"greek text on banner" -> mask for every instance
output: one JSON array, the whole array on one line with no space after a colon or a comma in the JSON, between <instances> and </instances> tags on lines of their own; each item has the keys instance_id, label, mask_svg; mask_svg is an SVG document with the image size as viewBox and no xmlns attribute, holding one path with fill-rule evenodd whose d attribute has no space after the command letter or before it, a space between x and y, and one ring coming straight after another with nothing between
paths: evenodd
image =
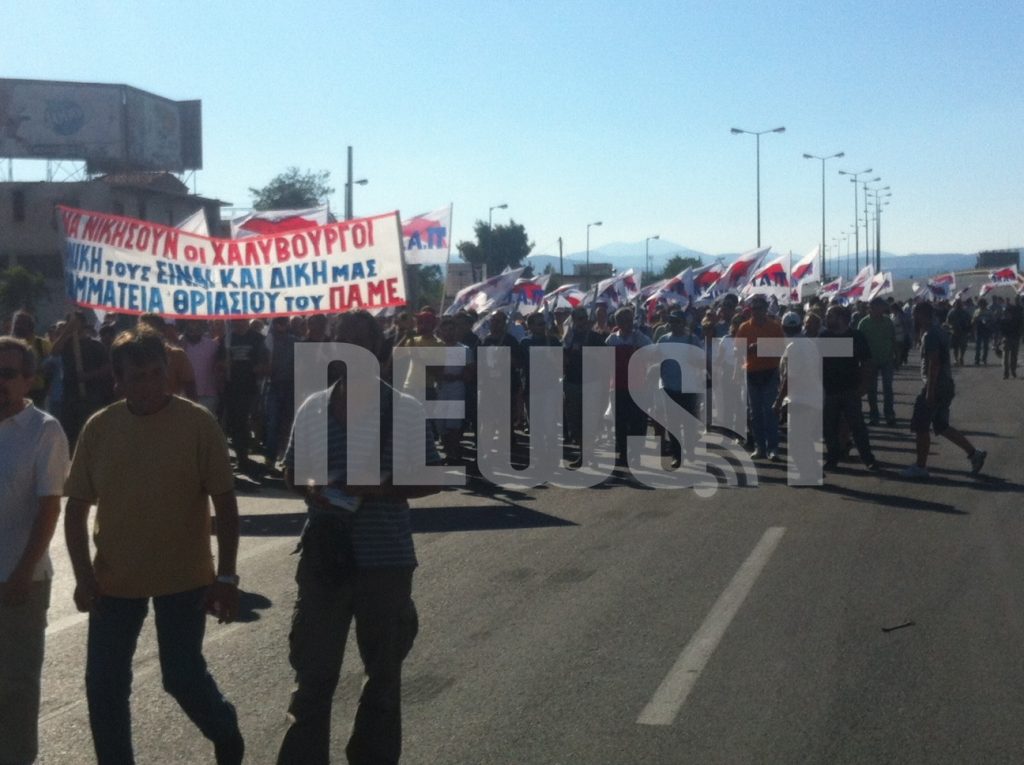
<instances>
[{"instance_id":1,"label":"greek text on banner","mask_svg":"<svg viewBox=\"0 0 1024 765\"><path fill-rule=\"evenodd\" d=\"M318 313L336 313L360 308L373 309L406 304L400 221L397 212L273 235L237 240L204 237L166 226L134 219L61 206L60 210L65 236L64 260L66 289L69 299L77 305L128 314L151 312L174 318L196 319L249 318Z\"/></svg>"}]
</instances>

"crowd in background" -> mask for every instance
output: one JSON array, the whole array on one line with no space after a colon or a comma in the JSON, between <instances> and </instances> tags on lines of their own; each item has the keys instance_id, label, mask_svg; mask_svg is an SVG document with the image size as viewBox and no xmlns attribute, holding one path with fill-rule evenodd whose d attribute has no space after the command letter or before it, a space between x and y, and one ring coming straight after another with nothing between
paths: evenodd
<instances>
[{"instance_id":1,"label":"crowd in background","mask_svg":"<svg viewBox=\"0 0 1024 765\"><path fill-rule=\"evenodd\" d=\"M385 339L381 355L385 377L400 389L411 380L394 380L390 360L394 347L455 347L464 349L466 363L427 370L427 399L465 401L465 418L431 421L446 462L472 468L476 448L477 348L502 345L510 350L512 427L523 443L530 429L530 349L539 345L563 348L562 391L564 439L569 466L580 466L584 434L612 423L597 412L589 423L583 410L584 384L583 348L605 346L616 348L613 380L595 382L614 403L616 464L626 466L625 437L662 429L642 412L627 391L629 359L637 349L653 343L684 343L725 355L720 339L734 338L748 342L746 358L737 358L749 408L734 430L756 459L780 460L780 418L791 403L784 359L756 354L757 340L762 337L854 337L854 358L824 361L826 467L837 465L854 446L868 468L876 467L864 425L897 425L892 389L894 372L906 364L924 329L913 324L914 301L897 301L889 297L843 305L816 297L788 308L759 295L743 300L729 294L711 305L641 311L629 306L610 310L606 304L511 315L501 309L481 316L470 310L442 316L430 306L376 318ZM19 311L4 330L28 343L38 358L37 373L30 396L35 404L58 417L72 446L87 417L118 398L108 352L116 334L138 321L165 338L171 392L198 402L215 414L231 442L238 470L256 482L278 473L295 406L295 346L334 340L337 318L323 314L233 321L171 321L150 313L137 317L107 315L99 326L88 323L85 312L76 312L40 333L29 312ZM947 338L952 367L969 363L968 346L973 346L973 364L988 365L991 356L1000 359L1004 380L1016 376L1022 322L1021 299L994 298L931 303L935 321ZM683 384L678 365L663 362L658 383L675 402L704 423L722 420L707 410L707 397ZM681 457L676 439L664 433L664 456L676 467Z\"/></svg>"}]
</instances>

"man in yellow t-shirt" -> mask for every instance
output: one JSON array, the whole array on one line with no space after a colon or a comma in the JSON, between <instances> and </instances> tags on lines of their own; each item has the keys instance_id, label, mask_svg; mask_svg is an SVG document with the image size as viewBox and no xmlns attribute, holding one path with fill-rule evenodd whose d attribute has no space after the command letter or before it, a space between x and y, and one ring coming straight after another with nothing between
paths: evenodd
<instances>
[{"instance_id":1,"label":"man in yellow t-shirt","mask_svg":"<svg viewBox=\"0 0 1024 765\"><path fill-rule=\"evenodd\" d=\"M234 708L221 694L207 669L202 650L206 611L231 622L239 606L235 566L238 542L238 513L227 447L219 426L206 409L167 392L167 352L163 337L142 327L120 334L111 347L111 363L124 398L92 416L81 432L65 489L68 500L64 530L76 579L75 602L79 610L89 613L86 678L90 722L98 763L133 762L129 699L132 655L152 597L164 686L215 747L216 763L241 763L244 749ZM218 562L215 576L210 543L210 497L217 520ZM91 505L96 504L95 560L89 560L88 519Z\"/></svg>"}]
</instances>

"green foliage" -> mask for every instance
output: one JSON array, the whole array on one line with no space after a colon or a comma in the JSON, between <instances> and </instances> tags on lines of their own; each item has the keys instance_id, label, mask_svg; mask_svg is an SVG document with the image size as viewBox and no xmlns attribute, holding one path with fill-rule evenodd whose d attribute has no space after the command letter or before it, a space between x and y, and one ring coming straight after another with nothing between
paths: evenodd
<instances>
[{"instance_id":1,"label":"green foliage","mask_svg":"<svg viewBox=\"0 0 1024 765\"><path fill-rule=\"evenodd\" d=\"M329 186L330 172L325 170L318 172L309 171L303 172L293 166L277 176L262 188L250 187L249 191L253 196L253 207L258 210L289 209L302 209L326 204L328 197L336 190Z\"/></svg>"},{"instance_id":2,"label":"green foliage","mask_svg":"<svg viewBox=\"0 0 1024 765\"><path fill-rule=\"evenodd\" d=\"M408 310L418 311L423 305L430 305L438 310L442 298L444 285L441 267L436 265L429 266L411 265L407 267L407 276Z\"/></svg>"},{"instance_id":3,"label":"green foliage","mask_svg":"<svg viewBox=\"0 0 1024 765\"><path fill-rule=\"evenodd\" d=\"M0 272L0 309L5 316L21 308L34 310L37 302L47 296L48 292L44 277L21 266L14 266Z\"/></svg>"},{"instance_id":4,"label":"green foliage","mask_svg":"<svg viewBox=\"0 0 1024 765\"><path fill-rule=\"evenodd\" d=\"M683 257L679 255L675 255L668 260L661 274L654 280L672 278L687 268L700 268L703 264L700 258L694 257Z\"/></svg>"},{"instance_id":5,"label":"green foliage","mask_svg":"<svg viewBox=\"0 0 1024 765\"><path fill-rule=\"evenodd\" d=\"M486 265L488 275L498 274L507 267L518 268L534 247L534 243L529 242L524 226L512 220L508 225L497 224L490 229L485 221L477 221L474 227L477 242L464 241L457 244L457 248L463 260L477 267Z\"/></svg>"}]
</instances>

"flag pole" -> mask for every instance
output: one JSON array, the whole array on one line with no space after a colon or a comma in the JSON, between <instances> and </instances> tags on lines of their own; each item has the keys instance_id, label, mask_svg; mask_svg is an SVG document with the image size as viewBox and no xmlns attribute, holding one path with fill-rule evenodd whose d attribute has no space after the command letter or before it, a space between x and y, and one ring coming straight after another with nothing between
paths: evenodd
<instances>
[{"instance_id":1,"label":"flag pole","mask_svg":"<svg viewBox=\"0 0 1024 765\"><path fill-rule=\"evenodd\" d=\"M439 315L444 315L444 310L445 302L447 295L447 280L450 264L451 248L453 225L453 202L450 202L449 209L448 230L447 235L448 243L448 247L442 283L442 292L439 310Z\"/></svg>"}]
</instances>

